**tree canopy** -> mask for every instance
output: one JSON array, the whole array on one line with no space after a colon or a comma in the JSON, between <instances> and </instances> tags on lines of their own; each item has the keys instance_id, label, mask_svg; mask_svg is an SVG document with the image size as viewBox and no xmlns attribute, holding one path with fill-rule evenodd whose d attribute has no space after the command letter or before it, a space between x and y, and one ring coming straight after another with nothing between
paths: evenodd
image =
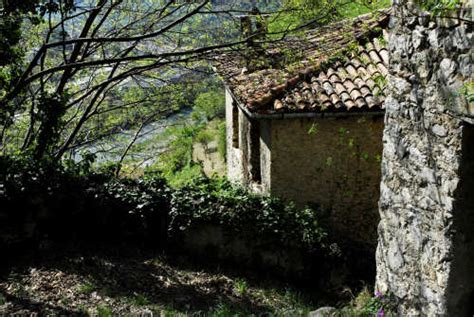
<instances>
[{"instance_id":1,"label":"tree canopy","mask_svg":"<svg viewBox=\"0 0 474 317\"><path fill-rule=\"evenodd\" d=\"M140 125L177 110L186 100L184 90L211 73L208 62L212 55L228 50L237 50L256 34L241 34L240 16L245 15L257 15L267 26L272 41L279 40L310 25L327 23L332 20L357 14L385 5L385 0L374 5L363 0L344 3L340 0L303 0L263 1L258 3L260 11L255 11L256 2L226 1L102 0L37 0L19 1L3 0L1 4L0 83L0 151L5 154L23 153L37 159L49 159L58 160L82 145L112 134L121 128ZM206 103L203 96L199 103ZM205 98L213 98L212 93Z\"/></svg>"}]
</instances>

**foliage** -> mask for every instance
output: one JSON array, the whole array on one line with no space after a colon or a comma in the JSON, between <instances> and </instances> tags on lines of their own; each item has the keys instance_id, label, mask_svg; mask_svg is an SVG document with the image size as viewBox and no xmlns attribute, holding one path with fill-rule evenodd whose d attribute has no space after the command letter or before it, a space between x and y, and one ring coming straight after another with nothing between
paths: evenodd
<instances>
[{"instance_id":1,"label":"foliage","mask_svg":"<svg viewBox=\"0 0 474 317\"><path fill-rule=\"evenodd\" d=\"M170 241L179 245L183 234L201 226L220 225L229 237L240 236L251 246L267 249L275 248L328 257L334 256L338 251L337 246L330 242L328 235L320 223L320 213L311 209L299 209L278 199L255 194L224 179L197 178L191 183L177 189L170 188L160 174L149 172L139 179L120 179L111 174L97 174L90 170L90 163L80 166L70 163L66 168L47 161L39 165L29 160L0 157L0 199L3 220L0 226L0 247L27 240L39 242L46 237L58 241L65 241L77 239L87 241L135 241L161 247ZM30 224L28 219L34 219L33 231L24 231ZM84 291L89 290L90 286L84 286Z\"/></svg>"},{"instance_id":2,"label":"foliage","mask_svg":"<svg viewBox=\"0 0 474 317\"><path fill-rule=\"evenodd\" d=\"M420 7L423 10L431 12L434 15L442 15L446 13L448 11L453 10L457 8L461 5L461 0L416 0L415 3L417 3Z\"/></svg>"},{"instance_id":3,"label":"foliage","mask_svg":"<svg viewBox=\"0 0 474 317\"><path fill-rule=\"evenodd\" d=\"M176 190L172 193L171 208L169 215L169 232L171 236L175 236L186 230L205 224L213 224L222 226L228 235L243 233L250 236L250 240L258 240L258 244L271 246L277 244L281 247L294 247L309 251L314 251L321 248L329 250L330 246L327 240L327 234L321 227L318 221L318 213L310 209L299 210L292 204L287 205L278 199L250 193L244 188L234 185L223 179L215 179L200 178L190 184Z\"/></svg>"},{"instance_id":4,"label":"foliage","mask_svg":"<svg viewBox=\"0 0 474 317\"><path fill-rule=\"evenodd\" d=\"M90 294L97 289L97 286L95 284L88 282L83 284L78 288L79 293L88 294Z\"/></svg>"},{"instance_id":5,"label":"foliage","mask_svg":"<svg viewBox=\"0 0 474 317\"><path fill-rule=\"evenodd\" d=\"M91 164L90 159L80 164L69 163L64 167L48 160L36 161L24 157L14 158L0 156L0 200L4 220L0 225L0 247L32 239L38 243L40 239L70 240L76 238L83 241L100 240L105 241L125 239L160 243L159 234L166 231L166 213L168 209L169 190L162 178L155 176L148 176L138 180L120 180L110 175L93 173L90 169ZM35 227L27 227L32 220Z\"/></svg>"},{"instance_id":6,"label":"foliage","mask_svg":"<svg viewBox=\"0 0 474 317\"><path fill-rule=\"evenodd\" d=\"M59 10L59 1L55 0L46 1L42 0L24 0L20 1L2 1L0 9L0 68L12 64L18 64L23 56L23 52L19 45L22 38L22 33L21 28L23 18L26 18L32 23L36 25L41 23L43 17L48 13L57 13ZM67 0L63 2L64 10L68 12L74 10L75 7L74 0ZM0 76L0 91L4 88L6 83L1 81L7 78Z\"/></svg>"},{"instance_id":7,"label":"foliage","mask_svg":"<svg viewBox=\"0 0 474 317\"><path fill-rule=\"evenodd\" d=\"M59 159L81 146L109 136L125 128L139 127L143 122L175 112L190 104L190 95L196 93L195 86L200 89L210 73L204 53L213 50L212 45L230 43L235 40L237 27L229 16L219 17L218 11L202 12L226 7L211 3L169 3L153 0L143 2L98 0L89 2L28 0L4 2L0 12L1 35L0 46L0 151L4 154L11 154L19 150L39 157L45 154ZM55 109L56 120L41 121L42 111ZM220 97L215 94L201 99L204 109L209 98ZM61 106L52 101L44 102L44 99L61 100ZM37 142L40 134L42 141L51 136L46 142ZM77 38L90 39L83 42Z\"/></svg>"},{"instance_id":8,"label":"foliage","mask_svg":"<svg viewBox=\"0 0 474 317\"><path fill-rule=\"evenodd\" d=\"M200 132L203 128L202 124L195 125L193 124L185 124L184 126L170 129L167 131L172 138L172 140L168 145L168 150L164 153L160 155L158 163L154 168L162 171L164 177L169 180L171 185L175 186L179 186L183 185L190 180L194 178L194 175L201 175L200 168L192 159L193 146Z\"/></svg>"},{"instance_id":9,"label":"foliage","mask_svg":"<svg viewBox=\"0 0 474 317\"><path fill-rule=\"evenodd\" d=\"M201 143L204 145L213 140L217 139L218 143L218 152L225 158L225 124L222 119L224 112L225 100L222 88L213 87L209 91L198 94L194 102L193 111L191 115L192 120L184 123L182 126L172 127L167 130L167 136L171 139L167 151L160 156L156 165L150 168L159 170L173 187L180 187L188 183L197 177L202 176L201 166L193 161L193 146L197 143Z\"/></svg>"},{"instance_id":10,"label":"foliage","mask_svg":"<svg viewBox=\"0 0 474 317\"><path fill-rule=\"evenodd\" d=\"M112 317L113 315L112 309L110 307L106 306L100 306L98 307L97 308L97 315L100 317Z\"/></svg>"},{"instance_id":11,"label":"foliage","mask_svg":"<svg viewBox=\"0 0 474 317\"><path fill-rule=\"evenodd\" d=\"M339 310L338 316L371 317L375 316L378 317L384 317L397 316L396 309L396 299L392 294L385 295L377 291L372 294L366 286L351 302L350 305L346 306Z\"/></svg>"},{"instance_id":12,"label":"foliage","mask_svg":"<svg viewBox=\"0 0 474 317\"><path fill-rule=\"evenodd\" d=\"M57 14L60 10L60 5L63 12L71 12L76 8L73 0L60 1L54 0L47 1L41 0L24 0L22 1L2 1L0 8L0 99L5 97L6 93L12 89L24 69L24 60L27 55L27 47L23 44L25 37L32 35L23 33L22 27L26 24L33 27L38 25L44 22L44 16L50 14ZM19 102L15 103L4 103L0 108L0 125L7 126L12 124L14 114L19 111L24 110L25 101L23 104ZM52 104L44 100L46 98L44 93L40 102L44 107Z\"/></svg>"},{"instance_id":13,"label":"foliage","mask_svg":"<svg viewBox=\"0 0 474 317\"><path fill-rule=\"evenodd\" d=\"M237 279L234 283L234 290L237 294L241 296L245 296L248 290L248 284L246 280L242 279Z\"/></svg>"},{"instance_id":14,"label":"foliage","mask_svg":"<svg viewBox=\"0 0 474 317\"><path fill-rule=\"evenodd\" d=\"M193 119L200 121L204 119L208 121L218 117L221 118L224 116L224 111L225 99L224 95L223 90L215 90L207 92L199 94L194 102L193 115Z\"/></svg>"},{"instance_id":15,"label":"foliage","mask_svg":"<svg viewBox=\"0 0 474 317\"><path fill-rule=\"evenodd\" d=\"M270 33L280 33L292 28L297 28L303 24L323 25L335 20L347 18L353 18L362 14L368 13L375 10L385 8L391 5L391 0L372 1L368 0L340 1L342 0L285 0L281 12L275 14L270 23L269 28Z\"/></svg>"},{"instance_id":16,"label":"foliage","mask_svg":"<svg viewBox=\"0 0 474 317\"><path fill-rule=\"evenodd\" d=\"M474 82L472 81L468 81L470 82L466 82L459 90L459 95L463 96L466 100L468 104L470 104L474 103Z\"/></svg>"},{"instance_id":17,"label":"foliage","mask_svg":"<svg viewBox=\"0 0 474 317\"><path fill-rule=\"evenodd\" d=\"M39 102L37 119L40 123L37 139L34 143L34 156L37 160L41 160L46 154L49 158L53 158L54 147L60 136L60 133L64 123L63 116L66 110L65 107L65 100L60 96L56 96L42 96Z\"/></svg>"}]
</instances>

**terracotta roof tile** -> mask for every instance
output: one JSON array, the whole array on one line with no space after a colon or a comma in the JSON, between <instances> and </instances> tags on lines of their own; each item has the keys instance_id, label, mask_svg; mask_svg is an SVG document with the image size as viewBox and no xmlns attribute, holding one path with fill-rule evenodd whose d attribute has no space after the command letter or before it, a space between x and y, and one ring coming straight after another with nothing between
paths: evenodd
<instances>
[{"instance_id":1,"label":"terracotta roof tile","mask_svg":"<svg viewBox=\"0 0 474 317\"><path fill-rule=\"evenodd\" d=\"M263 67L249 70L249 63L239 51L220 55L214 62L216 69L239 102L253 112L269 113L276 112L380 111L383 107L385 90L383 77L388 75L388 52L380 38L388 19L387 11L371 15L364 15L352 20L343 21L310 30L300 37L270 44L266 50L261 49L253 54L265 59ZM298 56L297 60L288 64L280 61L286 58L285 53L291 52Z\"/></svg>"}]
</instances>

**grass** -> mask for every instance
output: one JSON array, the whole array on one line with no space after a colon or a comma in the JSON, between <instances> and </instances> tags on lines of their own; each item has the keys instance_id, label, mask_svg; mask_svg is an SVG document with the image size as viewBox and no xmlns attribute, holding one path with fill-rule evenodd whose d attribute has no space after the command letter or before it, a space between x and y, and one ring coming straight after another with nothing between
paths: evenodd
<instances>
[{"instance_id":1,"label":"grass","mask_svg":"<svg viewBox=\"0 0 474 317\"><path fill-rule=\"evenodd\" d=\"M80 286L78 291L81 293L86 294L90 294L97 289L97 286L90 282L87 282L81 285Z\"/></svg>"},{"instance_id":2,"label":"grass","mask_svg":"<svg viewBox=\"0 0 474 317\"><path fill-rule=\"evenodd\" d=\"M135 296L132 301L132 304L138 306L145 306L150 304L150 302L147 297L146 297L141 294L139 294Z\"/></svg>"},{"instance_id":3,"label":"grass","mask_svg":"<svg viewBox=\"0 0 474 317\"><path fill-rule=\"evenodd\" d=\"M237 279L234 283L234 290L237 294L241 296L245 296L247 293L248 289L248 285L246 281L242 279Z\"/></svg>"}]
</instances>

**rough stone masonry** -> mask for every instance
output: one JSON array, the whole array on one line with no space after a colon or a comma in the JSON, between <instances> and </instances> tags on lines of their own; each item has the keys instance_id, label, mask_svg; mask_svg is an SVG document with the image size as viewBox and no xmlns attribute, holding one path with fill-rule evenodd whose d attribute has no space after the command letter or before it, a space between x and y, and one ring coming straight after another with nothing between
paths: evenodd
<instances>
[{"instance_id":1,"label":"rough stone masonry","mask_svg":"<svg viewBox=\"0 0 474 317\"><path fill-rule=\"evenodd\" d=\"M377 253L377 289L384 293L393 293L400 300L399 314L403 316L474 316L474 116L472 67L474 39L472 18L472 10L466 2L460 10L443 12L442 15L456 18L432 17L418 9L414 4L395 0L389 42L390 58L389 95L385 105L386 109L383 145L381 196L379 203L381 221L378 228L379 238Z\"/></svg>"}]
</instances>

